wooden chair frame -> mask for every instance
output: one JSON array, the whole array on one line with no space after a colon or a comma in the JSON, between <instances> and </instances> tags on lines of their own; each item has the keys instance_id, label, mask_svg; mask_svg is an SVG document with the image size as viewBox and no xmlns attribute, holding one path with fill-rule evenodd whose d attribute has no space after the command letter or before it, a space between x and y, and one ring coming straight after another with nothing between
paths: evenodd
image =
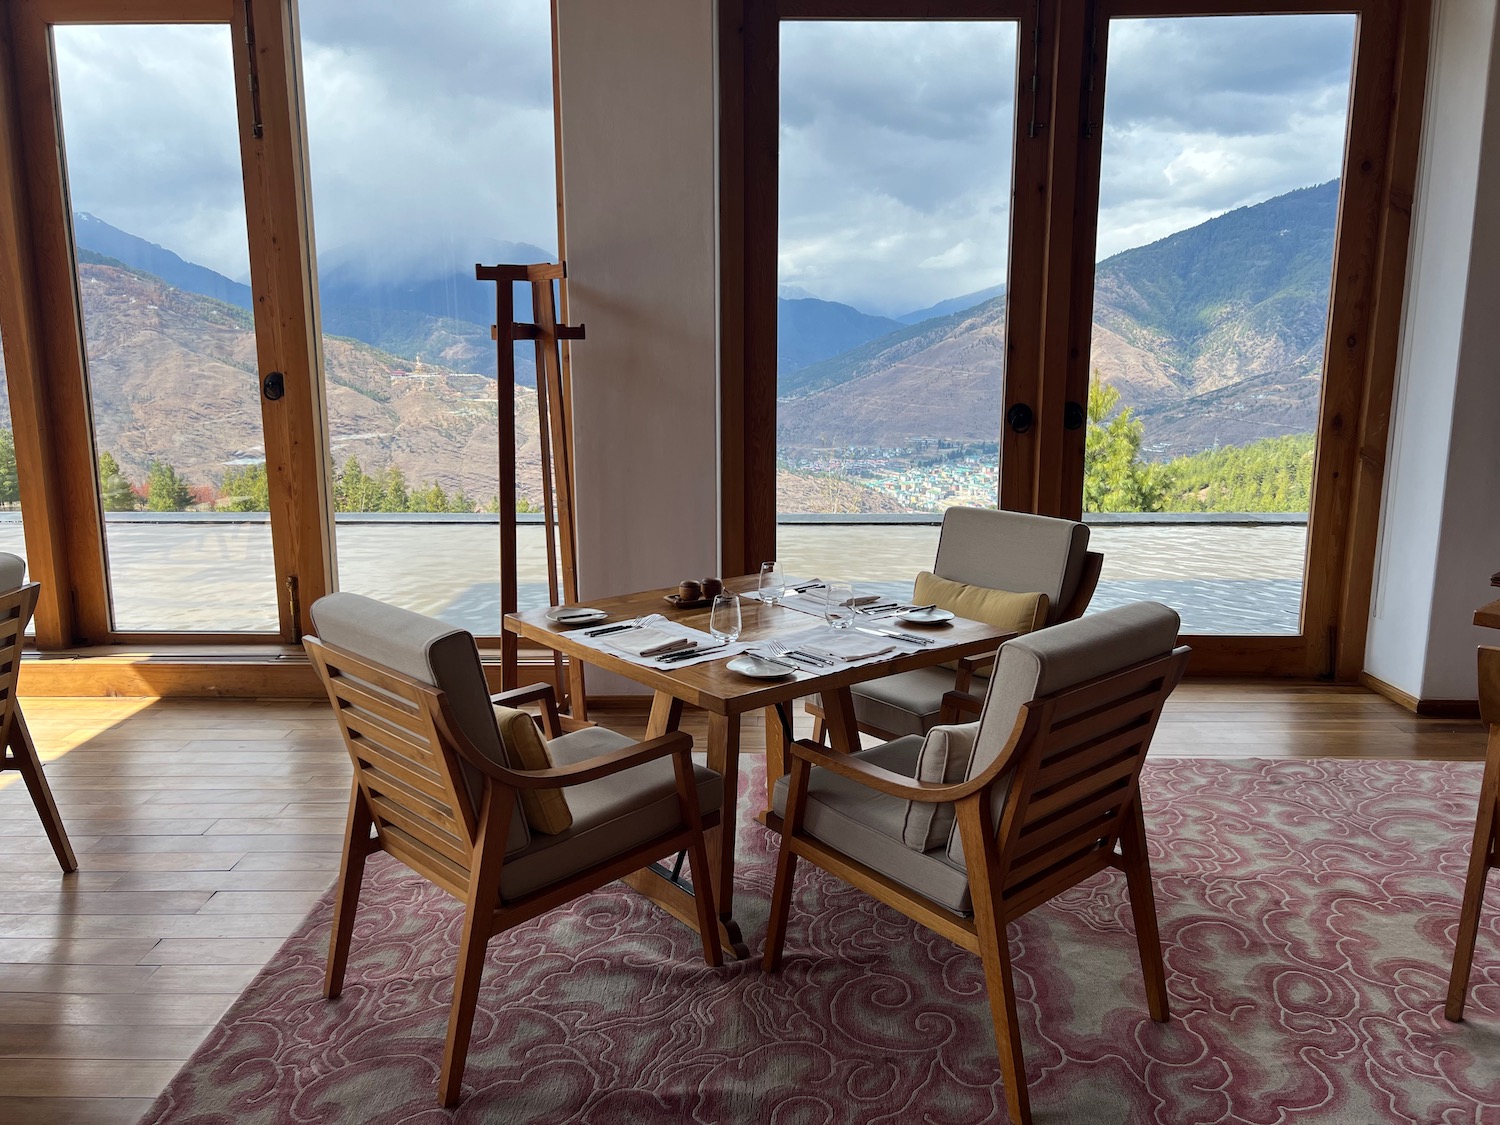
<instances>
[{"instance_id":1,"label":"wooden chair frame","mask_svg":"<svg viewBox=\"0 0 1500 1125\"><path fill-rule=\"evenodd\" d=\"M1500 868L1500 648L1481 646L1479 650L1480 699L1483 716L1489 724L1486 763L1483 773L1476 820L1445 1009L1446 1019L1457 1022L1463 1019L1479 925L1489 871Z\"/></svg>"},{"instance_id":2,"label":"wooden chair frame","mask_svg":"<svg viewBox=\"0 0 1500 1125\"><path fill-rule=\"evenodd\" d=\"M795 742L785 817L779 822L782 838L764 957L764 968L773 972L781 965L797 860L803 857L982 958L1011 1120L1019 1125L1031 1122L1015 993L1006 935L1006 924L1109 866L1125 872L1151 1019L1166 1022L1169 1008L1142 813L1138 798L1139 773L1166 699L1182 677L1191 650L1181 646L1170 654L1031 702L1022 709L1004 751L980 775L956 785L921 782L802 740ZM810 769L815 765L893 797L929 803L955 803L973 902L972 918L947 909L806 834L804 824ZM1012 782L997 820L992 810L995 785L1009 776ZM971 701L960 693L948 693L944 710L967 710Z\"/></svg>"},{"instance_id":3,"label":"wooden chair frame","mask_svg":"<svg viewBox=\"0 0 1500 1125\"><path fill-rule=\"evenodd\" d=\"M1104 559L1103 553L1087 550L1079 583L1065 609L1052 624L1075 620L1085 613L1097 588ZM979 656L962 658L957 663L954 691L969 696L976 704L983 702L971 694L973 675L987 673L997 659L998 645L997 651ZM821 703L810 700L804 704L807 713L813 717L813 742L824 745L826 734L826 716ZM860 721L858 725L859 732L889 741L901 737L903 733L885 730L868 721Z\"/></svg>"},{"instance_id":4,"label":"wooden chair frame","mask_svg":"<svg viewBox=\"0 0 1500 1125\"><path fill-rule=\"evenodd\" d=\"M703 832L719 822L719 813L700 810L692 764L690 735L678 732L563 767L525 772L500 767L464 738L444 692L309 636L303 643L326 686L355 770L323 994L333 1000L341 994L366 859L373 852L384 851L465 903L465 915L437 1097L444 1107L458 1103L488 942L493 936L680 850L688 853L706 962L717 967L723 960ZM630 850L514 900L501 903L500 890L507 840L519 790L573 787L671 756L683 826ZM541 702L543 727L550 738L562 733L551 684L537 684L490 698L506 705ZM484 777L478 809L471 804L459 763L470 765Z\"/></svg>"},{"instance_id":5,"label":"wooden chair frame","mask_svg":"<svg viewBox=\"0 0 1500 1125\"><path fill-rule=\"evenodd\" d=\"M0 771L13 770L20 773L27 787L60 866L65 874L77 871L78 863L55 803L39 757L17 699L17 687L26 627L34 612L40 592L39 583L27 583L0 596L0 696L0 743L5 749L0 761Z\"/></svg>"}]
</instances>

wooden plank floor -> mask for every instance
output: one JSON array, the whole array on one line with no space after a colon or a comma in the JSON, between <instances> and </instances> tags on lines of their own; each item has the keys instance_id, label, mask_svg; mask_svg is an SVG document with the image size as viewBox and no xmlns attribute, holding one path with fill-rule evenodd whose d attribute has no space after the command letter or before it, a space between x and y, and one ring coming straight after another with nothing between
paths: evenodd
<instances>
[{"instance_id":1,"label":"wooden plank floor","mask_svg":"<svg viewBox=\"0 0 1500 1125\"><path fill-rule=\"evenodd\" d=\"M335 877L350 769L325 703L31 699L23 703L82 867L74 877L61 877L19 778L0 774L0 1122L22 1125L134 1122ZM1380 697L1355 687L1187 683L1175 693L1152 752L1159 755L1411 758L1478 761L1485 750L1480 724L1419 719ZM644 710L616 707L596 710L595 718L631 735L644 731ZM744 732L747 752L763 749L758 722ZM691 715L686 728L701 740L707 724Z\"/></svg>"}]
</instances>

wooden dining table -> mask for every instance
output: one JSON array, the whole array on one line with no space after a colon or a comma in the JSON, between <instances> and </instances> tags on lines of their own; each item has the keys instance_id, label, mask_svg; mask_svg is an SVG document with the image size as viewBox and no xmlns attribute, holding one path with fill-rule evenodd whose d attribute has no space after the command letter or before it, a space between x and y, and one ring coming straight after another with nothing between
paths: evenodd
<instances>
[{"instance_id":1,"label":"wooden dining table","mask_svg":"<svg viewBox=\"0 0 1500 1125\"><path fill-rule=\"evenodd\" d=\"M976 621L957 619L938 627L906 626L893 617L871 618L867 625L910 633L932 642L921 646L894 640L895 651L877 661L824 668L800 667L783 679L755 679L727 668L728 657L662 670L583 642L582 631L548 620L546 608L507 614L504 629L529 641L635 681L654 692L646 737L655 738L678 729L684 706L700 709L708 715L707 765L722 776L724 788L720 824L706 835L712 881L724 944L742 958L750 954L733 912L741 722L748 713L763 713L766 733L766 787L763 807L769 808L773 785L784 774L791 729L791 704L801 697L820 696L832 749L848 754L860 746L851 688L855 684L902 672L992 652L1013 634ZM675 587L577 603L607 612L609 621L627 621L653 612L707 633L708 608L676 609L666 599ZM796 609L742 597L742 641L763 642L788 637L818 624L818 618ZM628 883L689 926L697 928L692 888L678 873L656 865L625 878ZM745 576L725 581L726 591L743 594L755 590L757 576Z\"/></svg>"}]
</instances>

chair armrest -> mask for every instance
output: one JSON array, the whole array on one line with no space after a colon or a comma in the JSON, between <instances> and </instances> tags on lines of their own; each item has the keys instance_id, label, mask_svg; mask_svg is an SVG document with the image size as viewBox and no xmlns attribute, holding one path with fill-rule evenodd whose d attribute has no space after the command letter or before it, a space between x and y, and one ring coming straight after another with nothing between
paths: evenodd
<instances>
[{"instance_id":1,"label":"chair armrest","mask_svg":"<svg viewBox=\"0 0 1500 1125\"><path fill-rule=\"evenodd\" d=\"M790 747L793 755L858 783L895 797L926 803L944 803L956 801L979 790L992 779L987 776L956 784L944 785L919 781L847 755L833 753L807 740L799 740Z\"/></svg>"},{"instance_id":2,"label":"chair armrest","mask_svg":"<svg viewBox=\"0 0 1500 1125\"><path fill-rule=\"evenodd\" d=\"M544 732L549 739L560 737L563 732L559 719L554 690L549 682L540 682L491 695L490 700L492 705L516 707L524 703L541 701L542 705L542 721Z\"/></svg>"},{"instance_id":3,"label":"chair armrest","mask_svg":"<svg viewBox=\"0 0 1500 1125\"><path fill-rule=\"evenodd\" d=\"M960 715L970 715L977 718L983 711L983 699L963 691L949 691L943 696L940 713L940 721L945 724L955 722Z\"/></svg>"},{"instance_id":4,"label":"chair armrest","mask_svg":"<svg viewBox=\"0 0 1500 1125\"><path fill-rule=\"evenodd\" d=\"M691 752L692 738L684 732L674 732L658 738L606 753L567 766L533 771L518 771L499 766L479 755L464 754L465 758L491 779L516 789L541 789L564 788L593 781L675 753L686 755Z\"/></svg>"}]
</instances>

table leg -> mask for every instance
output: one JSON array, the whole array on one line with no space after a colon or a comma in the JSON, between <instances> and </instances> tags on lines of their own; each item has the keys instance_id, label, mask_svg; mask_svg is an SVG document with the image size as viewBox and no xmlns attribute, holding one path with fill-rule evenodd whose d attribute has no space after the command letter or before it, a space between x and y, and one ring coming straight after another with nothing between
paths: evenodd
<instances>
[{"instance_id":1,"label":"table leg","mask_svg":"<svg viewBox=\"0 0 1500 1125\"><path fill-rule=\"evenodd\" d=\"M831 749L841 753L852 753L861 749L861 744L851 690L846 687L822 694L821 699L825 722L829 733Z\"/></svg>"},{"instance_id":2,"label":"table leg","mask_svg":"<svg viewBox=\"0 0 1500 1125\"><path fill-rule=\"evenodd\" d=\"M724 793L721 805L719 828L708 831L706 840L716 905L721 919L727 925L732 925L738 785L741 716L709 713L708 766L723 776Z\"/></svg>"},{"instance_id":3,"label":"table leg","mask_svg":"<svg viewBox=\"0 0 1500 1125\"><path fill-rule=\"evenodd\" d=\"M661 691L657 691L654 696L647 728L646 741L674 732L679 728L683 705L683 701Z\"/></svg>"},{"instance_id":4,"label":"table leg","mask_svg":"<svg viewBox=\"0 0 1500 1125\"><path fill-rule=\"evenodd\" d=\"M786 772L790 744L789 727L791 719L791 702L764 708L765 746L766 794L765 810L769 811L773 807L774 788L776 783Z\"/></svg>"},{"instance_id":5,"label":"table leg","mask_svg":"<svg viewBox=\"0 0 1500 1125\"><path fill-rule=\"evenodd\" d=\"M750 952L732 915L735 831L737 824L737 800L740 718L711 714L707 751L708 765L725 779L719 825L705 831L705 842L719 919L721 942L732 957L747 958ZM695 930L698 928L692 891L656 864L623 877L625 882ZM646 738L654 738L678 729L683 708L682 701L660 691L654 697Z\"/></svg>"}]
</instances>

